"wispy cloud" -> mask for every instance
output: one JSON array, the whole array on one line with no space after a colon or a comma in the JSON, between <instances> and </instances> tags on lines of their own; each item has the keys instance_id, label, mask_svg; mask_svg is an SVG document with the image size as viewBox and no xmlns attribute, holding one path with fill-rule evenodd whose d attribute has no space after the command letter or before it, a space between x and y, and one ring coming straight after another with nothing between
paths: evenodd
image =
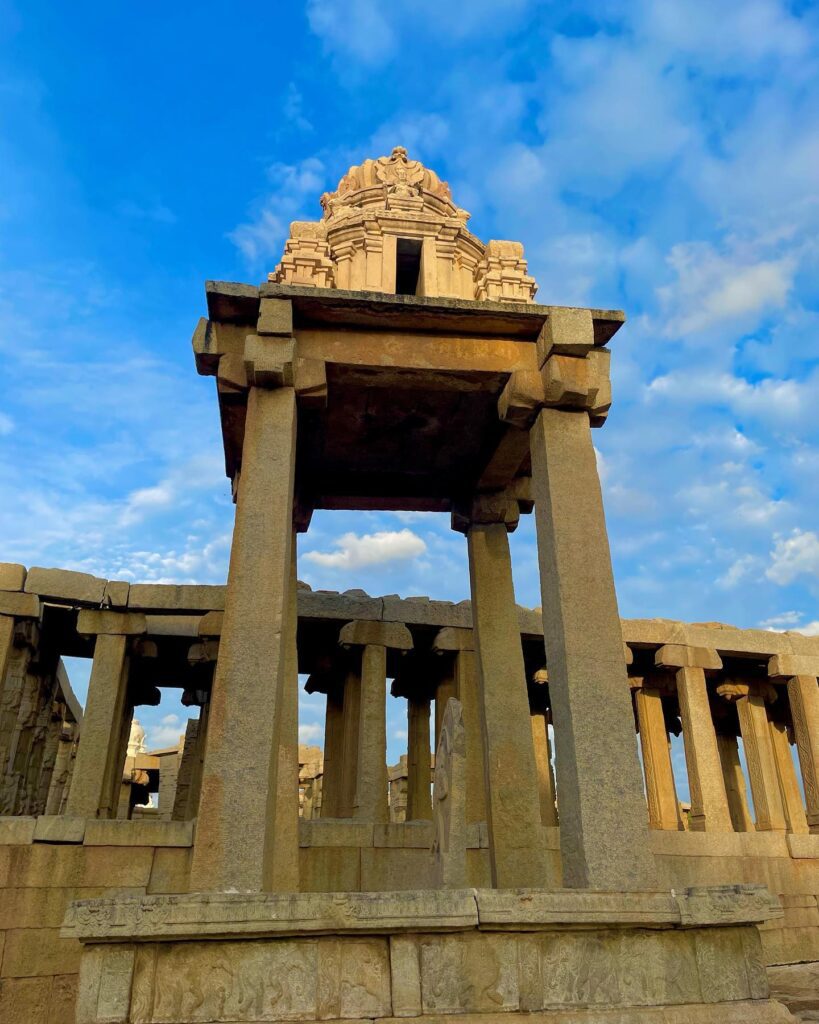
<instances>
[{"instance_id":1,"label":"wispy cloud","mask_svg":"<svg viewBox=\"0 0 819 1024\"><path fill-rule=\"evenodd\" d=\"M303 556L305 560L324 567L341 570L347 570L416 558L427 550L423 539L407 528L397 531L381 531L360 536L351 532L343 534L332 543L337 550L328 552L310 551Z\"/></svg>"}]
</instances>

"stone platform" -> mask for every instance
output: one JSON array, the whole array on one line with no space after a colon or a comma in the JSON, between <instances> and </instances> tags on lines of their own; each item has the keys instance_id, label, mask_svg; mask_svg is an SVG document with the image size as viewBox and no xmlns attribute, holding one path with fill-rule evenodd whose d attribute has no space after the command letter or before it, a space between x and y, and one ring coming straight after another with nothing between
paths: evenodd
<instances>
[{"instance_id":1,"label":"stone platform","mask_svg":"<svg viewBox=\"0 0 819 1024\"><path fill-rule=\"evenodd\" d=\"M267 895L223 893L80 901L71 904L61 933L83 943L76 1024L229 1024L282 1021L356 1021L414 1017L493 1023L499 1014L523 1013L552 1024L708 1023L765 1024L792 1019L782 1005L770 999L756 924L782 914L766 887L745 885L642 893L474 889L401 892Z\"/></svg>"}]
</instances>

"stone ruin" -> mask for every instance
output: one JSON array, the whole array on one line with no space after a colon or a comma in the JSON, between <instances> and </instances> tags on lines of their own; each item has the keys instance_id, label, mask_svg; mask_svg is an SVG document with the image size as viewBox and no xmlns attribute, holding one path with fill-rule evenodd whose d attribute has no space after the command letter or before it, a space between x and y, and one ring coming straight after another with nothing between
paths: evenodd
<instances>
[{"instance_id":1,"label":"stone ruin","mask_svg":"<svg viewBox=\"0 0 819 1024\"><path fill-rule=\"evenodd\" d=\"M625 320L621 311L540 305L519 243L477 240L438 176L400 149L352 169L322 202L322 220L294 223L280 264L262 286L207 282L207 314L192 336L197 370L214 378L236 515L227 586L132 584L56 569L0 564L0 1021L58 1024L229 1024L283 1021L390 1022L397 1018L497 1024L499 1014L529 1014L543 1024L770 1024L819 1011L819 639L705 623L619 619L591 429L603 426L611 400L608 345ZM316 509L445 511L466 539L471 595L462 603L314 591L297 581L297 540ZM147 752L132 731L135 708L157 704L166 689L177 689L191 714L180 745ZM536 526L543 609L516 605L507 535L531 512ZM322 750L298 745L298 677L327 703ZM386 765L386 708L392 699L406 701L408 746L397 766ZM62 664L68 656L94 659L85 709L79 707ZM681 805L670 748L675 737L683 746L691 806Z\"/></svg>"}]
</instances>

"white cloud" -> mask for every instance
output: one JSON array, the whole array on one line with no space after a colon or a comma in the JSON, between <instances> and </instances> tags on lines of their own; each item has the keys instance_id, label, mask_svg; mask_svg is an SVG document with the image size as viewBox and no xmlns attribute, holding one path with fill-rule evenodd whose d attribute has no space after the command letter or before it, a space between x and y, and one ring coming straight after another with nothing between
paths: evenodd
<instances>
[{"instance_id":1,"label":"white cloud","mask_svg":"<svg viewBox=\"0 0 819 1024\"><path fill-rule=\"evenodd\" d=\"M763 310L783 307L792 288L796 265L794 258L786 257L776 260L752 260L737 253L720 254L711 243L693 242L674 245L666 260L676 275L676 282L656 289L667 316L663 330L668 337L679 337L704 331L724 321L742 321L757 317Z\"/></svg>"},{"instance_id":2,"label":"white cloud","mask_svg":"<svg viewBox=\"0 0 819 1024\"><path fill-rule=\"evenodd\" d=\"M415 558L426 551L425 541L410 530L406 528L398 531L379 531L375 533L359 536L352 532L346 533L332 542L338 550L331 552L310 551L303 556L305 560L321 566L337 569L352 569L389 562Z\"/></svg>"},{"instance_id":3,"label":"white cloud","mask_svg":"<svg viewBox=\"0 0 819 1024\"><path fill-rule=\"evenodd\" d=\"M288 85L282 107L282 111L286 119L302 132L310 132L314 130L313 125L305 115L304 110L304 99L302 93L292 80Z\"/></svg>"},{"instance_id":4,"label":"white cloud","mask_svg":"<svg viewBox=\"0 0 819 1024\"><path fill-rule=\"evenodd\" d=\"M724 589L733 589L741 583L756 577L761 568L761 560L754 555L746 554L735 560L723 575L716 580L717 585Z\"/></svg>"},{"instance_id":5,"label":"white cloud","mask_svg":"<svg viewBox=\"0 0 819 1024\"><path fill-rule=\"evenodd\" d=\"M343 4L333 0L307 0L307 17L311 29L321 40L328 51L343 57L353 58L365 65L374 66L385 63L392 54L395 44L395 35L385 16L388 6L369 0L348 0Z\"/></svg>"},{"instance_id":6,"label":"white cloud","mask_svg":"<svg viewBox=\"0 0 819 1024\"><path fill-rule=\"evenodd\" d=\"M765 575L776 584L784 586L790 584L801 575L811 576L819 578L819 536L816 532L794 529L789 537L777 537L770 556L771 561Z\"/></svg>"},{"instance_id":7,"label":"white cloud","mask_svg":"<svg viewBox=\"0 0 819 1024\"><path fill-rule=\"evenodd\" d=\"M185 725L177 714L167 714L160 721L158 725L145 724L146 740L147 749L160 749L176 745L179 741L180 736L184 735Z\"/></svg>"},{"instance_id":8,"label":"white cloud","mask_svg":"<svg viewBox=\"0 0 819 1024\"><path fill-rule=\"evenodd\" d=\"M298 728L298 739L301 744L309 744L319 740L323 740L324 728L320 723L307 723L305 724L300 724Z\"/></svg>"},{"instance_id":9,"label":"white cloud","mask_svg":"<svg viewBox=\"0 0 819 1024\"><path fill-rule=\"evenodd\" d=\"M811 636L815 636L819 635L819 620L815 620L797 628L797 631L805 635Z\"/></svg>"},{"instance_id":10,"label":"white cloud","mask_svg":"<svg viewBox=\"0 0 819 1024\"><path fill-rule=\"evenodd\" d=\"M319 197L325 188L325 167L321 160L314 156L305 158L296 164L274 163L266 173L273 186L272 191L255 204L255 211L250 220L236 227L228 236L250 264L257 264L264 260L279 261L284 242L288 236L290 221L302 216L308 203L310 208L309 215L314 220L320 214Z\"/></svg>"},{"instance_id":11,"label":"white cloud","mask_svg":"<svg viewBox=\"0 0 819 1024\"><path fill-rule=\"evenodd\" d=\"M771 631L781 631L786 630L792 627L796 627L802 618L802 614L796 611L787 611L776 615L764 620L759 623L759 628L765 629Z\"/></svg>"}]
</instances>

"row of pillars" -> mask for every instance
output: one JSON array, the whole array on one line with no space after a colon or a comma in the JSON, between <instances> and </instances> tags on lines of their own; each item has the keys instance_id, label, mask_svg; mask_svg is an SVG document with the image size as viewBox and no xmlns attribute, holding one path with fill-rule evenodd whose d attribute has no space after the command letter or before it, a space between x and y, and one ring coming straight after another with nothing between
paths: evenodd
<instances>
[{"instance_id":1,"label":"row of pillars","mask_svg":"<svg viewBox=\"0 0 819 1024\"><path fill-rule=\"evenodd\" d=\"M716 650L668 644L655 652L656 667L673 671L691 795L689 826L694 831L788 831L794 833L819 832L819 687L815 665L801 665L799 658L771 657L768 676L786 685L776 688L768 681L717 678L713 697L734 703L747 766L755 820L750 815L736 734L719 727L706 676L721 672L723 664ZM675 829L683 827L675 790L663 698L668 695L668 683L656 675L632 681L642 748L650 822L654 828ZM798 754L805 796L803 803L791 750L791 736ZM787 709L772 713L771 705L787 696Z\"/></svg>"},{"instance_id":2,"label":"row of pillars","mask_svg":"<svg viewBox=\"0 0 819 1024\"><path fill-rule=\"evenodd\" d=\"M73 770L77 743L77 725L63 697L64 669L56 656L41 660L39 645L39 626L36 619L0 614L0 815L58 814L63 810Z\"/></svg>"},{"instance_id":3,"label":"row of pillars","mask_svg":"<svg viewBox=\"0 0 819 1024\"><path fill-rule=\"evenodd\" d=\"M241 472L236 483L237 506L219 659L215 674L198 825L191 874L193 890L298 890L298 789L295 531L293 525L297 401L293 387L251 387L249 392ZM602 501L587 411L543 408L529 429L546 647L549 657L560 801L564 885L625 890L651 887L656 876L649 848L642 775L638 761ZM533 743L520 743L520 727L530 718L508 539L519 506L514 493L479 497L457 519L467 538L474 630L477 730L483 748L484 784L493 886L549 886L539 795L533 800L525 782L539 777ZM327 772L343 750L345 764L357 764L355 787L336 772L338 791L323 794L323 805L386 821L386 788L372 785L373 771L385 772L383 690L372 681L384 675L385 640L352 638L361 651L360 705L356 730L331 705ZM359 743L362 734L371 738L364 750Z\"/></svg>"}]
</instances>

